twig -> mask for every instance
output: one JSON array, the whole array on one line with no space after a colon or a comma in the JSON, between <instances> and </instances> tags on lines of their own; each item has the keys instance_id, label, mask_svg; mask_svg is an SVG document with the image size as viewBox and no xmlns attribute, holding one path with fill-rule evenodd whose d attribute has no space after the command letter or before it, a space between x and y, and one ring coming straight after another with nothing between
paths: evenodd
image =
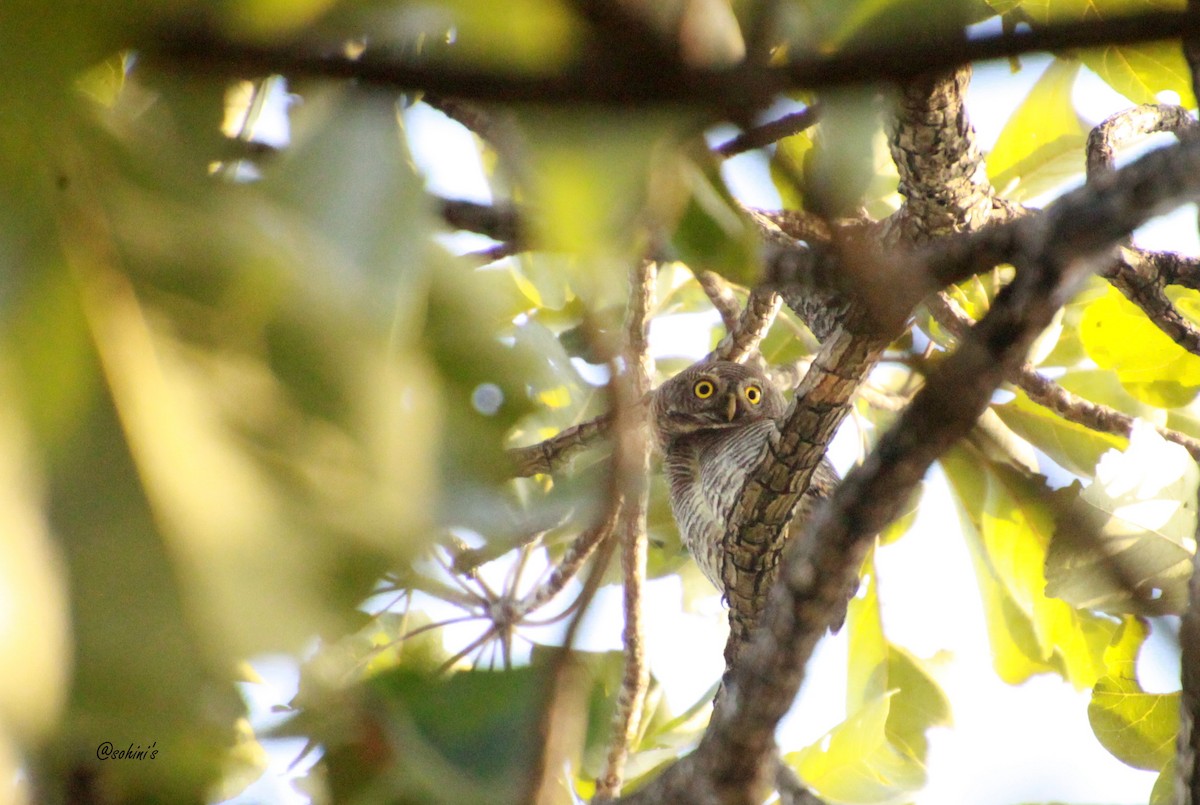
<instances>
[{"instance_id":1,"label":"twig","mask_svg":"<svg viewBox=\"0 0 1200 805\"><path fill-rule=\"evenodd\" d=\"M529 755L535 759L530 765L527 778L527 794L521 801L547 805L560 801L554 794L554 777L558 770L551 756L559 754L554 737L559 700L567 686L567 677L571 664L572 648L581 623L602 581L616 544L614 540L608 539L601 542L590 571L584 581L574 615L568 625L561 648L552 655L546 675L547 679L546 690L535 735L535 743ZM619 517L620 499L614 495L609 512L612 517Z\"/></svg>"},{"instance_id":2,"label":"twig","mask_svg":"<svg viewBox=\"0 0 1200 805\"><path fill-rule=\"evenodd\" d=\"M1161 104L1145 104L1126 109L1114 114L1093 128L1089 134L1086 149L1086 167L1088 181L1093 180L1114 167L1116 150L1134 140L1152 133L1169 132L1181 137L1196 129L1197 124L1183 107Z\"/></svg>"},{"instance_id":3,"label":"twig","mask_svg":"<svg viewBox=\"0 0 1200 805\"><path fill-rule=\"evenodd\" d=\"M611 415L606 413L595 418L565 429L553 437L532 445L508 449L507 455L512 465L512 476L517 477L527 477L537 474L550 474L572 456L597 443L606 435L611 425Z\"/></svg>"},{"instance_id":4,"label":"twig","mask_svg":"<svg viewBox=\"0 0 1200 805\"><path fill-rule=\"evenodd\" d=\"M1100 273L1131 302L1136 306L1165 334L1182 348L1196 355L1200 355L1200 328L1180 312L1165 293L1165 284L1158 279L1153 262L1138 251L1122 248L1118 258Z\"/></svg>"},{"instance_id":5,"label":"twig","mask_svg":"<svg viewBox=\"0 0 1200 805\"><path fill-rule=\"evenodd\" d=\"M624 500L619 526L622 543L622 565L624 580L624 631L625 663L621 688L613 718L613 731L604 772L597 781L596 799L601 801L619 796L629 750L636 737L649 684L649 673L646 661L642 617L642 594L646 570L647 552L646 515L648 504L650 449L648 435L647 410L638 403L649 390L652 367L648 349L648 312L652 308L655 267L647 262L632 272L629 311L626 323L626 346L624 360L627 370L617 388L617 432L615 465Z\"/></svg>"},{"instance_id":6,"label":"twig","mask_svg":"<svg viewBox=\"0 0 1200 805\"><path fill-rule=\"evenodd\" d=\"M1200 290L1200 259L1173 252L1140 252L1147 263L1157 273L1158 281L1165 285L1176 285L1194 290Z\"/></svg>"},{"instance_id":7,"label":"twig","mask_svg":"<svg viewBox=\"0 0 1200 805\"><path fill-rule=\"evenodd\" d=\"M517 245L522 241L522 228L515 208L494 204L483 204L464 200L443 198L436 200L441 216L451 227L481 234L501 242Z\"/></svg>"},{"instance_id":8,"label":"twig","mask_svg":"<svg viewBox=\"0 0 1200 805\"><path fill-rule=\"evenodd\" d=\"M741 312L741 306L729 285L720 275L710 271L702 271L696 278L715 309L719 312L727 332L733 331L737 327Z\"/></svg>"},{"instance_id":9,"label":"twig","mask_svg":"<svg viewBox=\"0 0 1200 805\"><path fill-rule=\"evenodd\" d=\"M543 606L559 594L581 569L597 546L603 542L615 529L617 522L617 507L609 506L604 518L601 522L582 532L572 543L544 582L540 584L516 605L517 616L521 619Z\"/></svg>"},{"instance_id":10,"label":"twig","mask_svg":"<svg viewBox=\"0 0 1200 805\"><path fill-rule=\"evenodd\" d=\"M716 346L714 353L717 358L742 363L757 347L766 334L774 320L782 304L781 296L770 288L761 286L752 289L737 323Z\"/></svg>"},{"instance_id":11,"label":"twig","mask_svg":"<svg viewBox=\"0 0 1200 805\"><path fill-rule=\"evenodd\" d=\"M1089 401L1071 392L1037 372L1031 364L1025 363L1008 379L1022 389L1032 401L1053 411L1067 420L1097 431L1129 438L1132 431L1134 418L1111 407ZM942 292L927 300L926 304L936 320L958 339L964 338L973 322L959 307ZM1164 438L1183 446L1195 459L1200 460L1200 441L1174 430L1155 425L1155 430Z\"/></svg>"},{"instance_id":12,"label":"twig","mask_svg":"<svg viewBox=\"0 0 1200 805\"><path fill-rule=\"evenodd\" d=\"M786 137L801 133L816 123L819 112L815 103L800 111L788 114L776 120L748 129L712 150L719 155L727 158L768 145Z\"/></svg>"}]
</instances>

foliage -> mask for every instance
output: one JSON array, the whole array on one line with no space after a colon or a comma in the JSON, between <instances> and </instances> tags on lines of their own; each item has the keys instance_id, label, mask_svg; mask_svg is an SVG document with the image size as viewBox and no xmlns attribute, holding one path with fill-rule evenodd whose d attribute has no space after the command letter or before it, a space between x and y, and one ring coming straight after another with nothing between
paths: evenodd
<instances>
[{"instance_id":1,"label":"foliage","mask_svg":"<svg viewBox=\"0 0 1200 805\"><path fill-rule=\"evenodd\" d=\"M235 41L364 43L373 52L520 76L551 75L585 51L590 33L570 4L546 0L428 4L328 0L73 4L55 11L23 0L6 3L0 43L0 329L0 657L0 776L52 803L85 789L108 801L203 802L236 796L266 765L237 686L244 661L276 651L303 660L300 690L282 734L305 736L323 753L307 784L319 801L514 802L541 770L540 736L553 735L553 802L589 793L602 770L622 671L620 653L555 651L591 565L558 596L521 611L606 507L611 479L605 447L582 452L563 473L512 479L506 448L537 443L608 409L631 267L649 252L661 258L651 318L669 326L712 310L692 272L715 271L743 292L760 274L759 238L702 135L724 118L703 103L643 108L525 104L491 110L515 137L515 156L477 139L495 196L519 203L525 217L521 253L484 266L443 246L443 225L410 154L405 109L441 99L307 76L239 76L152 59L153 44L200 20ZM1069 484L1057 490L1013 454L974 437L941 459L975 566L998 677L1013 685L1046 673L1093 691L1088 716L1099 740L1123 763L1158 771L1169 764L1177 695L1143 691L1134 660L1159 615L1180 613L1195 540L1196 464L1149 425L1200 436L1194 409L1200 363L1114 289L1095 279L1074 298L1032 359L1068 391L1146 421L1127 439L1070 420L1018 392L991 406L1019 452ZM786 760L818 794L843 803L904 802L925 784L929 729L949 727L953 705L927 662L888 638L873 563L850 610L847 719L814 745L785 747ZM1195 107L1177 43L1092 48L1056 57L1012 116L987 160L988 176L1008 199L1021 202L1080 178L1086 128L1069 101L1079 73L1086 67L1135 104L1170 92ZM885 137L890 95L862 88L815 94L827 114L817 128L783 138L768 157L774 189L791 210L885 218L900 202ZM906 36L922 40L986 18L1036 22L1133 13L1149 2L962 2L940 17L922 0L784 4L771 58L799 57ZM856 410L868 442L891 423L898 403L955 340L922 315L890 352ZM654 678L626 777L633 790L696 744L712 693L679 708ZM713 593L683 554L660 479L650 488L648 576L679 579L684 612ZM801 361L815 341L797 316L784 310L762 350L773 364ZM1008 275L1000 270L960 285L950 296L981 317ZM706 58L752 23L757 3L714 14ZM286 147L263 146L267 95L287 89ZM1180 312L1200 322L1200 293L1176 286L1167 293ZM96 760L102 746L159 752L155 761ZM479 627L467 641L443 641L439 625L457 618ZM711 314L702 320L705 349L723 333ZM879 551L904 538L910 518L887 534ZM660 354L658 381L683 362ZM620 582L615 566L595 579L604 587Z\"/></svg>"}]
</instances>

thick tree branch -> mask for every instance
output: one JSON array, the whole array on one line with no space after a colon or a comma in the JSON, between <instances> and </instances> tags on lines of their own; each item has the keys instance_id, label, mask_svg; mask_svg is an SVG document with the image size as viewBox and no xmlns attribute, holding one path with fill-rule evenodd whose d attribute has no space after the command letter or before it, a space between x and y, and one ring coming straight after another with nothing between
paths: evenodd
<instances>
[{"instance_id":1,"label":"thick tree branch","mask_svg":"<svg viewBox=\"0 0 1200 805\"><path fill-rule=\"evenodd\" d=\"M942 41L895 42L876 46L868 52L849 50L774 66L748 61L728 68L682 69L678 63L655 56L652 62L632 62L629 55L594 52L556 72L502 73L490 65L472 65L435 59L419 62L399 62L377 58L369 51L357 59L294 43L278 46L235 42L205 30L166 31L131 44L150 65L237 76L277 73L293 77L349 79L394 90L424 90L448 97L490 102L567 104L588 103L624 106L681 102L720 110L743 110L761 107L776 94L790 89L837 86L890 79L900 81L974 61L1004 58L1031 52L1104 45L1118 45L1200 34L1200 13L1156 11L1136 15L1051 24L1028 31L999 33L970 39L961 35L949 35Z\"/></svg>"},{"instance_id":2,"label":"thick tree branch","mask_svg":"<svg viewBox=\"0 0 1200 805\"><path fill-rule=\"evenodd\" d=\"M1200 143L1189 142L1148 154L1132 164L1064 196L1044 211L993 229L1021 228L1022 238L1012 240L1005 259L1017 267L1016 277L997 297L991 309L959 347L928 379L927 383L861 467L853 471L809 523L803 535L788 545L779 584L773 587L760 627L737 661L699 747L632 798L632 802L757 803L767 785L775 726L791 705L813 648L826 628L875 533L901 511L909 493L938 455L971 430L999 382L1021 367L1027 349L1085 274L1111 259L1111 248L1151 216L1200 195ZM807 445L793 444L777 450L755 474L757 489L748 484L746 497L755 511L772 508L788 490L786 472L774 488L757 480L806 451ZM941 265L942 274L955 274L978 264L978 255L960 251L961 266ZM823 417L813 411L811 429L785 427L785 435L799 431L819 434ZM964 240L992 255L995 240L968 237ZM765 513L753 525L779 522Z\"/></svg>"},{"instance_id":3,"label":"thick tree branch","mask_svg":"<svg viewBox=\"0 0 1200 805\"><path fill-rule=\"evenodd\" d=\"M985 165L965 109L964 96L972 72L968 65L951 72L927 75L906 83L902 88L889 140L893 159L900 174L899 193L907 199L904 208L890 221L890 228L904 243L921 244L943 235L977 229L989 221L993 210L993 190L987 178Z\"/></svg>"}]
</instances>

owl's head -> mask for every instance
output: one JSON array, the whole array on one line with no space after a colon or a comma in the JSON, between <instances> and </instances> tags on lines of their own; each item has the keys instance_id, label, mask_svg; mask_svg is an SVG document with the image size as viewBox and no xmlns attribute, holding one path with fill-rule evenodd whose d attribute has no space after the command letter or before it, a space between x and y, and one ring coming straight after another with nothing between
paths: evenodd
<instances>
[{"instance_id":1,"label":"owl's head","mask_svg":"<svg viewBox=\"0 0 1200 805\"><path fill-rule=\"evenodd\" d=\"M665 444L675 437L697 431L738 427L759 420L780 418L786 409L783 395L763 373L749 366L727 361L715 361L695 364L664 383L655 391L652 404L653 419L660 442Z\"/></svg>"}]
</instances>

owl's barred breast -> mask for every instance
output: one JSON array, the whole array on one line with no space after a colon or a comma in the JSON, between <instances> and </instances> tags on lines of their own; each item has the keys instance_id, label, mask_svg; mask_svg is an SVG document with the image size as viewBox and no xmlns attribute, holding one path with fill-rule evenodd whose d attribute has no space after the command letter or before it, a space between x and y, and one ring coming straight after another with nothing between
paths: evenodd
<instances>
[{"instance_id":1,"label":"owl's barred breast","mask_svg":"<svg viewBox=\"0 0 1200 805\"><path fill-rule=\"evenodd\" d=\"M750 423L743 427L700 431L674 439L666 453L664 467L671 487L670 502L683 542L708 579L721 591L725 592L721 570L723 562L721 542L726 525L749 473L761 460L770 440L778 434L776 423L768 419ZM836 472L824 459L797 511L790 530L803 523L817 500L828 496L837 480Z\"/></svg>"}]
</instances>

